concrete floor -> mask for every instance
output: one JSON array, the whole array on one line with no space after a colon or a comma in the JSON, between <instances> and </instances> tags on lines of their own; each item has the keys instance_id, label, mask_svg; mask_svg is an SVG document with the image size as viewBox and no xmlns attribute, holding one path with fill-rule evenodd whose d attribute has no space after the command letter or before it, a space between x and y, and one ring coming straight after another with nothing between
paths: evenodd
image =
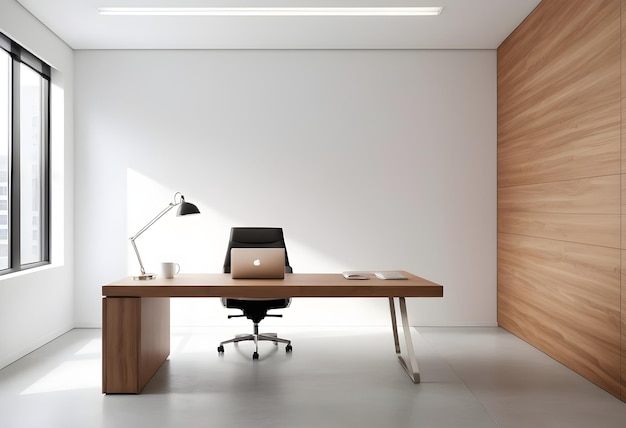
<instances>
[{"instance_id":1,"label":"concrete floor","mask_svg":"<svg viewBox=\"0 0 626 428\"><path fill-rule=\"evenodd\" d=\"M0 426L6 428L193 427L388 428L553 428L626 427L626 403L622 402L504 330L494 327L466 328L417 328L412 332L423 383L413 384L396 359L390 328L350 328L280 329L280 335L293 341L293 353L285 353L283 345L261 344L259 361L251 361L252 344L227 345L224 355L220 357L216 350L218 342L235 334L234 328L173 328L171 337L172 351L170 357L140 395L101 395L101 330L73 330L0 371Z\"/></svg>"}]
</instances>

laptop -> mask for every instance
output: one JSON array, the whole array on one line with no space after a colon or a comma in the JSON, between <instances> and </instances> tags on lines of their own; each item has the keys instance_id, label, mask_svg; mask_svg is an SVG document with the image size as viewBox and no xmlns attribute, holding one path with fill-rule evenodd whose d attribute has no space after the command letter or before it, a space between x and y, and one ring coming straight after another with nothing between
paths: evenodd
<instances>
[{"instance_id":1,"label":"laptop","mask_svg":"<svg viewBox=\"0 0 626 428\"><path fill-rule=\"evenodd\" d=\"M231 275L233 279L280 279L284 278L285 266L285 248L231 248Z\"/></svg>"}]
</instances>

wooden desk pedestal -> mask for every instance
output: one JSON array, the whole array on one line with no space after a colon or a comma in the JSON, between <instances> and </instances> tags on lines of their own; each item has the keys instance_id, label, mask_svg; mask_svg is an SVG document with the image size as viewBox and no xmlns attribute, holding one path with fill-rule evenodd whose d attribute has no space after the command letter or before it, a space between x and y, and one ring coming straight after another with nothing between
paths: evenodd
<instances>
[{"instance_id":1,"label":"wooden desk pedestal","mask_svg":"<svg viewBox=\"0 0 626 428\"><path fill-rule=\"evenodd\" d=\"M130 297L108 297L103 299L103 393L139 393L167 358L170 352L170 298Z\"/></svg>"}]
</instances>

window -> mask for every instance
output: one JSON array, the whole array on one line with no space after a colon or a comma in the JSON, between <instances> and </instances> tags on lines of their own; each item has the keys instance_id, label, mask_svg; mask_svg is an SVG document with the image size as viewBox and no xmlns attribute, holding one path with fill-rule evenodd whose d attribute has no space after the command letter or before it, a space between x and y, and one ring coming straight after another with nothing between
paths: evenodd
<instances>
[{"instance_id":1,"label":"window","mask_svg":"<svg viewBox=\"0 0 626 428\"><path fill-rule=\"evenodd\" d=\"M49 133L50 67L8 38L0 33L0 274L22 270L48 263L49 259Z\"/></svg>"}]
</instances>

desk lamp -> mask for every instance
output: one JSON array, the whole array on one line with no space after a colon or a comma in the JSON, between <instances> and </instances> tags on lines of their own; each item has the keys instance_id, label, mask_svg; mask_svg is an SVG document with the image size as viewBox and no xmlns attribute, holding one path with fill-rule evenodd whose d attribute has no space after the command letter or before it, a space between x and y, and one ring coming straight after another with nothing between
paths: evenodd
<instances>
[{"instance_id":1,"label":"desk lamp","mask_svg":"<svg viewBox=\"0 0 626 428\"><path fill-rule=\"evenodd\" d=\"M150 273L146 273L139 253L135 241L138 237L174 207L179 205L177 216L182 216L190 214L199 214L200 212L194 204L186 202L183 195L178 191L174 196L174 202L172 202L147 224L133 236L129 238L136 254L141 270L141 274L132 277L136 280L150 280L155 278L157 274ZM177 196L181 197L177 202Z\"/></svg>"}]
</instances>

